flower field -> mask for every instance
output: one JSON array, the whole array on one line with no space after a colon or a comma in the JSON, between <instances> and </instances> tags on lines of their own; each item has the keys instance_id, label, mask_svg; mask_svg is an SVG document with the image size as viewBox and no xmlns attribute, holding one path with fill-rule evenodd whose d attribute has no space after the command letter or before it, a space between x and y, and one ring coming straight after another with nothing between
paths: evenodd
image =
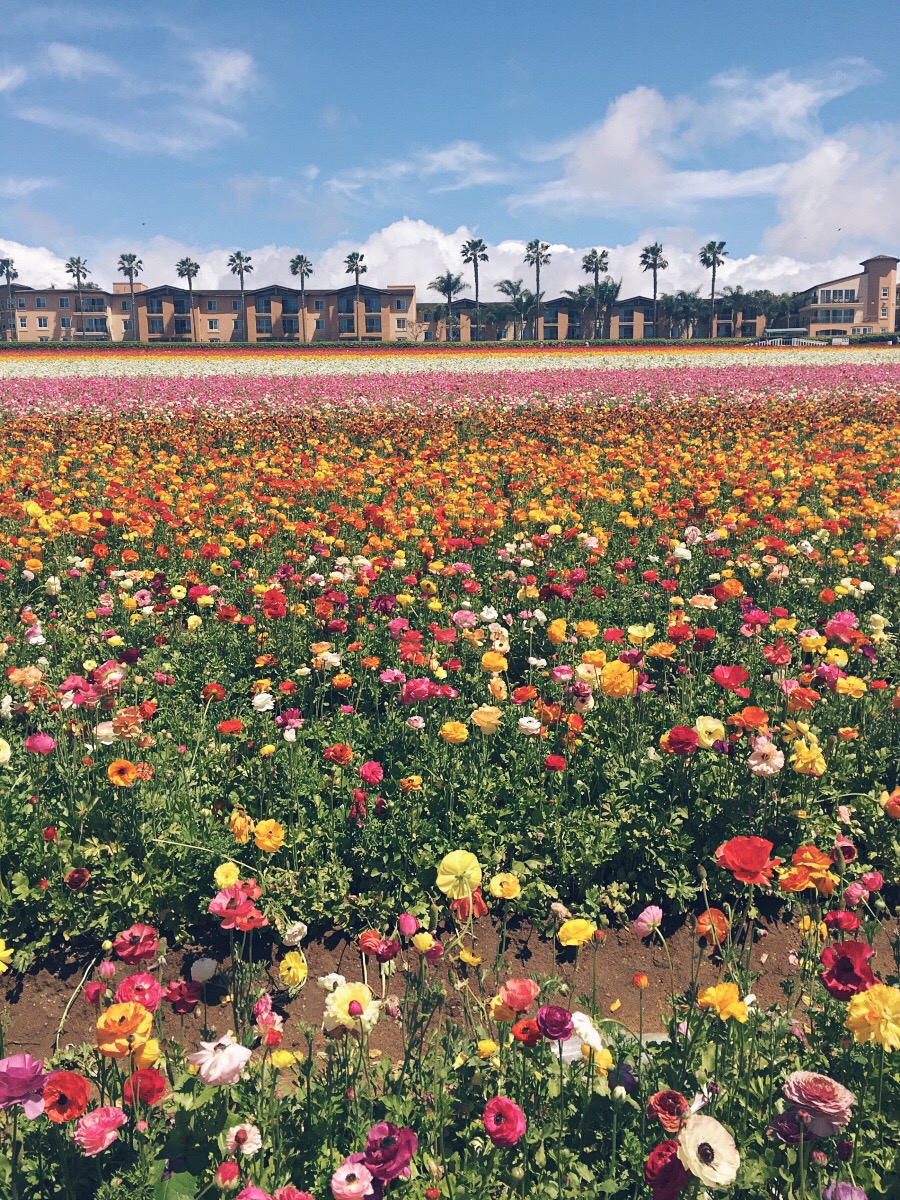
<instances>
[{"instance_id":1,"label":"flower field","mask_svg":"<svg viewBox=\"0 0 900 1200\"><path fill-rule=\"evenodd\" d=\"M93 1044L0 1058L0 1193L28 1200L44 1197L441 1198L624 1196L671 1200L721 1189L735 1197L846 1200L899 1194L900 937L895 915L900 857L900 351L675 351L350 355L4 355L0 359L0 645L7 682L0 704L0 970L17 979L61 951L78 964L71 1004L92 1007ZM645 974L634 975L638 1020L627 1026L597 998L612 932L620 929L664 956L668 1037L644 1023ZM756 1001L760 941L776 919L792 929L794 973L777 1005ZM316 981L302 949L338 930L355 947ZM323 989L322 1024L291 1032L283 1013L302 988ZM550 968L530 972L521 928L551 947ZM669 958L674 926L689 929L689 964ZM196 946L173 974L166 952ZM391 1026L390 1049L375 1048L372 1033Z\"/></svg>"}]
</instances>

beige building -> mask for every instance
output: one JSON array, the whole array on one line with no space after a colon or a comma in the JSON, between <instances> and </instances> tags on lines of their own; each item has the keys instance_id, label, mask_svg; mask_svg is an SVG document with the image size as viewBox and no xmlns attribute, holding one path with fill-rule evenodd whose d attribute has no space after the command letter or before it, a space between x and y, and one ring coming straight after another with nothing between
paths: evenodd
<instances>
[{"instance_id":1,"label":"beige building","mask_svg":"<svg viewBox=\"0 0 900 1200\"><path fill-rule=\"evenodd\" d=\"M890 255L879 255L862 261L862 272L818 284L812 290L812 300L801 309L801 319L812 337L843 336L888 333L897 330L897 266L900 259Z\"/></svg>"}]
</instances>

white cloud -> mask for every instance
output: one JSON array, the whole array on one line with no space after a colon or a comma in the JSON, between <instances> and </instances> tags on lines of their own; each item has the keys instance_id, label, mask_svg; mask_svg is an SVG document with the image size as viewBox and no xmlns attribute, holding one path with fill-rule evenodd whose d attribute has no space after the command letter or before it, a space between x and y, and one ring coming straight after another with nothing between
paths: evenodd
<instances>
[{"instance_id":1,"label":"white cloud","mask_svg":"<svg viewBox=\"0 0 900 1200\"><path fill-rule=\"evenodd\" d=\"M218 105L228 105L237 102L242 94L253 84L255 75L255 63L253 57L244 51L231 49L204 49L193 52L190 56L197 73L196 85L199 93L207 102Z\"/></svg>"},{"instance_id":2,"label":"white cloud","mask_svg":"<svg viewBox=\"0 0 900 1200\"><path fill-rule=\"evenodd\" d=\"M59 286L68 286L68 278L64 271L65 260L45 246L32 246L0 237L0 257L13 258L19 278L17 282L32 286L45 287L55 284Z\"/></svg>"},{"instance_id":3,"label":"white cloud","mask_svg":"<svg viewBox=\"0 0 900 1200\"><path fill-rule=\"evenodd\" d=\"M502 165L496 157L486 152L475 142L459 140L437 149L420 151L406 159L388 160L374 166L355 168L330 177L325 184L334 194L361 203L387 203L400 183L423 180L432 192L454 191L472 187L509 182L512 176L509 168Z\"/></svg>"},{"instance_id":4,"label":"white cloud","mask_svg":"<svg viewBox=\"0 0 900 1200\"><path fill-rule=\"evenodd\" d=\"M45 59L47 69L60 79L80 81L92 75L118 77L123 73L116 63L100 53L74 45L54 41L46 48Z\"/></svg>"},{"instance_id":5,"label":"white cloud","mask_svg":"<svg viewBox=\"0 0 900 1200\"><path fill-rule=\"evenodd\" d=\"M118 121L84 114L73 110L59 111L44 107L25 107L16 112L19 118L42 126L87 136L109 146L139 154L162 154L177 157L188 157L212 146L229 137L242 135L245 129L239 122L208 109L193 108L180 115L176 113L155 123L151 129L126 125ZM169 130L164 129L165 124L172 126Z\"/></svg>"},{"instance_id":6,"label":"white cloud","mask_svg":"<svg viewBox=\"0 0 900 1200\"><path fill-rule=\"evenodd\" d=\"M0 68L0 93L13 90L24 82L27 77L27 72L22 66L4 66Z\"/></svg>"},{"instance_id":7,"label":"white cloud","mask_svg":"<svg viewBox=\"0 0 900 1200\"><path fill-rule=\"evenodd\" d=\"M52 180L38 177L17 177L0 175L0 199L15 200L25 199L37 190L52 186Z\"/></svg>"}]
</instances>

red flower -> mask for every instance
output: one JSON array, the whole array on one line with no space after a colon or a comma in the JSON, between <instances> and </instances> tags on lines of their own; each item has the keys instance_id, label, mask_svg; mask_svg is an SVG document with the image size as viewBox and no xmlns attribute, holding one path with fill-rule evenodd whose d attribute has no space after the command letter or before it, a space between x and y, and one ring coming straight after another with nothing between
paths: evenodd
<instances>
[{"instance_id":1,"label":"red flower","mask_svg":"<svg viewBox=\"0 0 900 1200\"><path fill-rule=\"evenodd\" d=\"M847 910L835 910L825 915L824 923L830 932L838 931L852 933L860 928L860 920L855 914Z\"/></svg>"},{"instance_id":2,"label":"red flower","mask_svg":"<svg viewBox=\"0 0 900 1200\"><path fill-rule=\"evenodd\" d=\"M647 1119L657 1118L668 1133L674 1133L679 1130L683 1116L689 1111L689 1104L685 1097L675 1090L665 1090L653 1094L648 1100Z\"/></svg>"},{"instance_id":3,"label":"red flower","mask_svg":"<svg viewBox=\"0 0 900 1200\"><path fill-rule=\"evenodd\" d=\"M692 755L699 746L699 736L693 728L685 726L676 726L671 729L666 736L666 741L669 751L675 754L686 757Z\"/></svg>"},{"instance_id":4,"label":"red flower","mask_svg":"<svg viewBox=\"0 0 900 1200\"><path fill-rule=\"evenodd\" d=\"M72 869L65 875L64 880L66 886L70 891L77 892L83 890L87 885L92 875L87 868L78 867Z\"/></svg>"},{"instance_id":5,"label":"red flower","mask_svg":"<svg viewBox=\"0 0 900 1200\"><path fill-rule=\"evenodd\" d=\"M113 947L118 957L130 967L153 958L158 948L159 942L157 931L148 925L137 923L122 932L114 939Z\"/></svg>"},{"instance_id":6,"label":"red flower","mask_svg":"<svg viewBox=\"0 0 900 1200\"><path fill-rule=\"evenodd\" d=\"M44 1113L52 1123L64 1123L80 1117L87 1107L90 1090L89 1080L73 1072L62 1070L51 1073L45 1082L43 1090Z\"/></svg>"},{"instance_id":7,"label":"red flower","mask_svg":"<svg viewBox=\"0 0 900 1200\"><path fill-rule=\"evenodd\" d=\"M825 947L819 959L826 970L820 973L820 979L830 995L839 1000L848 1002L854 996L871 988L877 981L868 961L874 953L874 948L865 943L852 941L846 941L838 945Z\"/></svg>"},{"instance_id":8,"label":"red flower","mask_svg":"<svg viewBox=\"0 0 900 1200\"><path fill-rule=\"evenodd\" d=\"M478 918L487 914L488 910L482 894L481 887L475 889L471 894L452 901L450 907L457 920L464 921L469 919L471 909L474 918Z\"/></svg>"},{"instance_id":9,"label":"red flower","mask_svg":"<svg viewBox=\"0 0 900 1200\"><path fill-rule=\"evenodd\" d=\"M124 1095L125 1103L133 1107L136 1099L146 1105L155 1105L163 1096L166 1084L164 1076L157 1070L151 1068L135 1071L124 1083Z\"/></svg>"},{"instance_id":10,"label":"red flower","mask_svg":"<svg viewBox=\"0 0 900 1200\"><path fill-rule=\"evenodd\" d=\"M741 666L728 667L720 664L714 668L710 676L712 681L743 698L749 697L749 689L743 686L749 677L749 672Z\"/></svg>"},{"instance_id":11,"label":"red flower","mask_svg":"<svg viewBox=\"0 0 900 1200\"><path fill-rule=\"evenodd\" d=\"M219 702L225 699L226 692L223 686L215 681L204 686L201 694L204 701L208 703L213 702Z\"/></svg>"},{"instance_id":12,"label":"red flower","mask_svg":"<svg viewBox=\"0 0 900 1200\"><path fill-rule=\"evenodd\" d=\"M179 979L169 983L162 992L162 998L172 1004L174 1012L178 1014L187 1014L193 1012L202 998L202 988L200 984Z\"/></svg>"},{"instance_id":13,"label":"red flower","mask_svg":"<svg viewBox=\"0 0 900 1200\"><path fill-rule=\"evenodd\" d=\"M525 1046L532 1048L538 1044L542 1039L542 1035L536 1021L532 1019L525 1019L514 1023L512 1027L512 1033L515 1039Z\"/></svg>"},{"instance_id":14,"label":"red flower","mask_svg":"<svg viewBox=\"0 0 900 1200\"><path fill-rule=\"evenodd\" d=\"M566 768L566 761L564 757L557 755L548 755L544 761L545 768L551 772L563 772Z\"/></svg>"},{"instance_id":15,"label":"red flower","mask_svg":"<svg viewBox=\"0 0 900 1200\"><path fill-rule=\"evenodd\" d=\"M773 847L773 842L757 837L747 837L739 836L718 847L715 853L717 864L731 871L736 880L747 883L767 885L771 883L772 870L781 863L780 859L768 859Z\"/></svg>"},{"instance_id":16,"label":"red flower","mask_svg":"<svg viewBox=\"0 0 900 1200\"><path fill-rule=\"evenodd\" d=\"M224 720L217 725L217 731L224 735L235 734L240 733L244 728L243 722L235 718Z\"/></svg>"},{"instance_id":17,"label":"red flower","mask_svg":"<svg viewBox=\"0 0 900 1200\"><path fill-rule=\"evenodd\" d=\"M650 1187L653 1195L653 1200L677 1200L682 1190L691 1181L691 1175L684 1167L678 1157L679 1143L673 1139L660 1144L651 1151L645 1164L644 1173L645 1180Z\"/></svg>"},{"instance_id":18,"label":"red flower","mask_svg":"<svg viewBox=\"0 0 900 1200\"><path fill-rule=\"evenodd\" d=\"M353 753L351 747L345 744L336 744L324 749L323 756L325 761L332 762L338 765L343 766L349 764L353 757Z\"/></svg>"},{"instance_id":19,"label":"red flower","mask_svg":"<svg viewBox=\"0 0 900 1200\"><path fill-rule=\"evenodd\" d=\"M58 835L55 827L49 826L43 830L42 837L45 842L51 842L56 840Z\"/></svg>"}]
</instances>

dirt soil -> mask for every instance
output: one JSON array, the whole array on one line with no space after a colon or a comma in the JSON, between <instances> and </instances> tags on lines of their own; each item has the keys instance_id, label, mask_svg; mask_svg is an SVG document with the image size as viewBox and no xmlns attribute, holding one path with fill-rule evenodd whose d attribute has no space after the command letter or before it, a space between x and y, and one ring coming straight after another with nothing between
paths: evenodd
<instances>
[{"instance_id":1,"label":"dirt soil","mask_svg":"<svg viewBox=\"0 0 900 1200\"><path fill-rule=\"evenodd\" d=\"M7 976L0 998L0 1013L6 1026L5 1052L48 1056L58 1046L93 1043L96 1012L78 991L93 954L70 953L51 957L22 976ZM600 1014L616 1018L636 1032L639 1018L639 993L632 981L636 972L648 975L649 985L643 993L645 1032L661 1031L665 1025L671 985L665 952L658 940L642 942L628 930L611 931L596 952L596 999ZM303 948L310 968L307 984L293 1001L280 992L275 964L283 949L273 947L270 960L260 967L259 985L276 995L276 1007L285 1017L284 1049L304 1045L298 1024L321 1027L325 994L314 982L320 976L337 971L352 980L363 978L359 949L341 932L331 932L310 940ZM579 995L589 1002L593 991L593 951L562 951L537 928L524 921L510 925L499 980L518 975L557 977L563 981L553 1000L577 1008ZM753 989L761 1007L788 1004L781 983L797 974L788 957L800 947L801 936L796 926L772 919L760 928L753 949L753 968L761 974ZM453 963L453 973L468 979L471 991L487 1000L496 990L495 964L499 947L499 930L485 917L475 923L476 946L484 961L477 969ZM163 983L189 975L191 962L204 953L223 961L222 947L191 946L168 950L164 964L152 970ZM676 990L682 991L690 982L693 939L687 924L665 931L674 967ZM203 1005L182 1019L163 1001L165 1036L196 1045L205 1019ZM208 986L208 1027L220 1034L231 1028L232 1012L218 975ZM372 1047L390 1055L401 1046L400 1033L394 1021L383 1019L373 1032ZM453 1017L462 1017L463 1006L446 963L436 970L447 991L447 1009ZM720 967L709 947L705 947L699 973L700 987L718 982ZM891 972L893 958L887 933L876 939L875 971ZM413 952L396 959L397 971L388 984L388 993L403 994L402 968L407 956L418 971L418 956ZM380 989L377 963L369 959L369 980L376 992ZM113 984L134 970L120 963Z\"/></svg>"}]
</instances>

